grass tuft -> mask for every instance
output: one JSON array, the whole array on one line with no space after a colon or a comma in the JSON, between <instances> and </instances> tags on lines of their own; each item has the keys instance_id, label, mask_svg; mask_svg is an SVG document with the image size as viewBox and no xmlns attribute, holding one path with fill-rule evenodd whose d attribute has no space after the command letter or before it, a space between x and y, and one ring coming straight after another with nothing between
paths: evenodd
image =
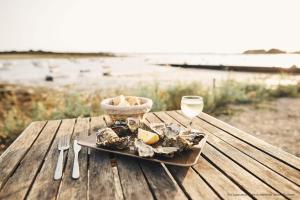
<instances>
[{"instance_id":1,"label":"grass tuft","mask_svg":"<svg viewBox=\"0 0 300 200\"><path fill-rule=\"evenodd\" d=\"M97 116L103 113L100 107L100 103L102 99L115 96L122 94L129 95L144 96L152 99L154 103L152 111L173 110L180 109L180 105L181 97L187 95L198 95L204 97L204 111L211 114L230 113L228 109L228 104L242 104L257 103L283 97L300 97L300 82L295 85L281 85L271 88L263 84L252 84L237 82L233 80L228 80L219 83L218 85L212 88L203 87L200 83L196 82L186 84L178 82L169 87L163 87L156 83L152 85L144 85L134 88L127 88L111 89L104 91L97 91L89 94L61 92L49 89L41 88L23 88L19 86L11 85L0 85L0 150L2 145L6 146L14 140L17 136L31 121L83 117Z\"/></svg>"}]
</instances>

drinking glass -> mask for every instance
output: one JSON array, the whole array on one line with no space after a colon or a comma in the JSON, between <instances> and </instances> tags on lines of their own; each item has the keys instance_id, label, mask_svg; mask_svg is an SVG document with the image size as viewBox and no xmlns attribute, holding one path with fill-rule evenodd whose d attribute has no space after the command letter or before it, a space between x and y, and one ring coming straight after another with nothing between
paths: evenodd
<instances>
[{"instance_id":1,"label":"drinking glass","mask_svg":"<svg viewBox=\"0 0 300 200\"><path fill-rule=\"evenodd\" d=\"M181 100L181 109L183 113L186 117L190 119L189 127L188 125L189 130L191 130L193 118L200 114L202 112L204 104L203 102L203 98L199 96L183 96Z\"/></svg>"}]
</instances>

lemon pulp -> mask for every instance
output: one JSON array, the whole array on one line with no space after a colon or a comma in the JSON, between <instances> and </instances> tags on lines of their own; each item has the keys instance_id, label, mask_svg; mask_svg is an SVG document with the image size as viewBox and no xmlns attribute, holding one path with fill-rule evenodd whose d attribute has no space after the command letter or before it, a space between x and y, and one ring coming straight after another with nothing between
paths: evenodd
<instances>
[{"instance_id":1,"label":"lemon pulp","mask_svg":"<svg viewBox=\"0 0 300 200\"><path fill-rule=\"evenodd\" d=\"M138 139L141 139L144 143L149 144L150 144L150 145L155 143L159 140L159 136L155 133L141 129L138 129Z\"/></svg>"}]
</instances>

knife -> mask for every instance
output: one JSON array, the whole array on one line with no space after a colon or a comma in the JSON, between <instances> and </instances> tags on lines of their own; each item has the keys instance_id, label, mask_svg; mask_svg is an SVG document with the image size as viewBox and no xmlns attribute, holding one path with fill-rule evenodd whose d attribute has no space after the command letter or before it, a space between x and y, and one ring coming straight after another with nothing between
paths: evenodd
<instances>
[{"instance_id":1,"label":"knife","mask_svg":"<svg viewBox=\"0 0 300 200\"><path fill-rule=\"evenodd\" d=\"M78 154L81 149L81 146L77 144L77 140L74 140L74 146L73 144L74 154L74 160L72 174L72 178L74 179L78 179L80 175L79 170L78 158Z\"/></svg>"}]
</instances>

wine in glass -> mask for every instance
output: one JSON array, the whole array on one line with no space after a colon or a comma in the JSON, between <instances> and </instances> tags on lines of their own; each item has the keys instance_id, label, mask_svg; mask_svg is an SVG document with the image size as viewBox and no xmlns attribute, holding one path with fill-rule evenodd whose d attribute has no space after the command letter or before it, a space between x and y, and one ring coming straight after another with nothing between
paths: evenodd
<instances>
[{"instance_id":1,"label":"wine in glass","mask_svg":"<svg viewBox=\"0 0 300 200\"><path fill-rule=\"evenodd\" d=\"M181 100L181 109L184 115L190 119L189 128L189 130L191 130L192 122L193 118L200 114L202 112L204 104L203 102L203 98L199 96L183 96Z\"/></svg>"}]
</instances>

